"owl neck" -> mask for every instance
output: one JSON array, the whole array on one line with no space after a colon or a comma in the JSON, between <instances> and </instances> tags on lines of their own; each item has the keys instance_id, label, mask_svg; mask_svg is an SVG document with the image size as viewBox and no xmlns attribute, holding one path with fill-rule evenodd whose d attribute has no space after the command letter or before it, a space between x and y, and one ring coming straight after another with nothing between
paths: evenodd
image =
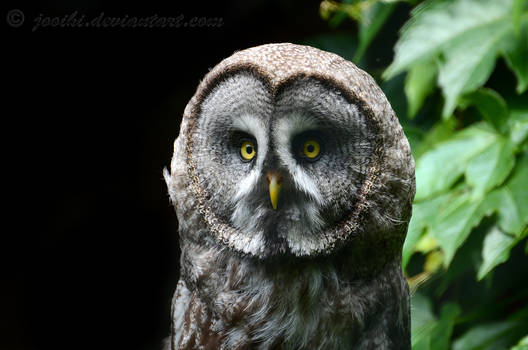
<instances>
[{"instance_id":1,"label":"owl neck","mask_svg":"<svg viewBox=\"0 0 528 350\"><path fill-rule=\"evenodd\" d=\"M186 268L182 269L182 276L192 293L196 295L215 321L217 334L221 334L227 345L245 341L248 345L265 342L272 344L289 343L293 349L318 343L324 348L341 348L358 349L368 347L369 333L390 345L408 338L408 297L407 285L398 260L386 261L375 270L354 266L367 256L352 256L356 249L343 249L340 254L312 259L261 260L240 256L225 248L188 243L183 251ZM234 339L234 334L244 334L243 339ZM233 328L240 328L241 333L233 332ZM363 261L367 266L371 261Z\"/></svg>"}]
</instances>

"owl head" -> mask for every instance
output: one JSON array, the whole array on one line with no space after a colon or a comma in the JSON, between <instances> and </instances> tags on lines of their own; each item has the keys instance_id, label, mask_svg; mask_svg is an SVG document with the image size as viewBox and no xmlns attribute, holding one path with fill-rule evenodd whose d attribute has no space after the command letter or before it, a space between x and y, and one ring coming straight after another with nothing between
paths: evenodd
<instances>
[{"instance_id":1,"label":"owl head","mask_svg":"<svg viewBox=\"0 0 528 350\"><path fill-rule=\"evenodd\" d=\"M216 242L237 253L262 259L280 256L313 257L334 253L343 247L356 244L391 247L397 255L403 243L415 190L413 161L408 143L387 99L371 77L351 63L336 55L310 47L285 43L259 46L238 52L221 62L206 75L185 110L171 166L171 174L165 174L172 200L176 207L180 224L184 226L190 215L200 215L202 225L200 230Z\"/></svg>"}]
</instances>

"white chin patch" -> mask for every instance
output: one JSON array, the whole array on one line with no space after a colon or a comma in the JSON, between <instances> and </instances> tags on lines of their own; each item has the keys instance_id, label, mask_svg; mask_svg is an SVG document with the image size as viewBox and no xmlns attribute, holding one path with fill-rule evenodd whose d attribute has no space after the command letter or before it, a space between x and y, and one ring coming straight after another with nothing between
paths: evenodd
<instances>
[{"instance_id":1,"label":"white chin patch","mask_svg":"<svg viewBox=\"0 0 528 350\"><path fill-rule=\"evenodd\" d=\"M275 233L281 238L285 240L290 250L297 255L306 255L313 251L321 250L323 248L319 233L323 230L324 222L319 211L319 206L316 202L299 198L298 202L287 208L283 208L284 212L278 219L277 224L280 229ZM254 201L250 200L246 197L242 197L234 205L234 209L231 218L231 223L237 230L236 237L230 237L230 240L235 248L243 252L255 255L259 255L265 251L266 242L264 233L265 227L262 227L262 223L267 221L265 216L270 214L270 209L260 205L255 206ZM253 191L249 196L256 194Z\"/></svg>"},{"instance_id":2,"label":"white chin patch","mask_svg":"<svg viewBox=\"0 0 528 350\"><path fill-rule=\"evenodd\" d=\"M251 234L249 234L245 231L237 230L229 237L229 241L232 246L237 250L246 254L257 256L260 256L265 250L265 243L262 232L254 232Z\"/></svg>"},{"instance_id":3,"label":"white chin patch","mask_svg":"<svg viewBox=\"0 0 528 350\"><path fill-rule=\"evenodd\" d=\"M313 251L321 250L323 248L321 244L323 241L317 234L323 230L324 222L320 215L317 203L312 202L304 202L291 209L296 212L291 215L293 219L288 227L286 232L283 233L291 252L297 255L305 255Z\"/></svg>"},{"instance_id":4,"label":"white chin patch","mask_svg":"<svg viewBox=\"0 0 528 350\"><path fill-rule=\"evenodd\" d=\"M265 245L263 237L263 233L259 225L263 220L266 210L265 208L257 207L256 209L248 203L248 198L254 194L253 190L257 184L259 178L257 170L253 170L246 178L239 183L239 187L235 195L231 200L231 205L233 209L231 216L231 223L236 230L236 233L230 235L229 240L232 245L238 250L248 254L259 255L264 252Z\"/></svg>"}]
</instances>

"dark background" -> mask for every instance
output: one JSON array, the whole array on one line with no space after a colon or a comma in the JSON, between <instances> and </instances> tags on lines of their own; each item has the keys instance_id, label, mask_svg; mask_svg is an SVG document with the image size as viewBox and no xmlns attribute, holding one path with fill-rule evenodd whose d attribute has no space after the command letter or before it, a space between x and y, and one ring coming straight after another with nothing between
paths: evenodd
<instances>
[{"instance_id":1,"label":"dark background","mask_svg":"<svg viewBox=\"0 0 528 350\"><path fill-rule=\"evenodd\" d=\"M169 164L182 113L200 80L213 66L236 50L271 42L306 42L340 54L349 60L354 52L356 27L351 21L345 21L333 30L319 15L319 1L295 0L162 1L149 1L146 9L125 1L69 0L30 2L6 0L1 3L2 107L1 131L2 149L2 216L0 238L0 350L93 349L160 349L161 340L169 334L170 300L178 278L178 242L176 217L170 205L161 170ZM222 18L222 27L140 28L32 28L38 16L62 18L75 12L91 19L103 14L110 17L184 16L183 23L198 17ZM376 78L392 59L392 51L400 27L408 17L409 5L400 4L371 45L360 65ZM402 121L406 108L402 85L404 74L389 81L378 81ZM486 86L505 92L515 85L514 77L501 59ZM414 121L428 129L435 120L429 114L438 116L441 95L438 88ZM11 9L23 10L25 23L16 29L7 23L6 16ZM465 298L474 299L475 283L469 286L456 283L449 298L455 300L461 286ZM514 261L504 271L513 271Z\"/></svg>"},{"instance_id":2,"label":"dark background","mask_svg":"<svg viewBox=\"0 0 528 350\"><path fill-rule=\"evenodd\" d=\"M319 1L241 1L148 3L148 10L125 2L79 1L47 1L39 3L9 2L2 3L4 109L2 133L4 204L8 204L4 214L1 250L2 276L0 282L0 349L159 349L161 341L169 332L170 299L178 278L177 219L169 202L161 170L170 163L173 142L179 131L179 122L185 106L203 75L219 61L237 50L269 42L297 42L329 30L327 23L318 16ZM62 17L76 10L90 19L103 12L109 16L185 16L185 21L195 16L223 18L223 26L219 28L39 28L33 32L34 19L40 15ZM12 8L24 11L25 23L19 28L9 27L5 14Z\"/></svg>"}]
</instances>

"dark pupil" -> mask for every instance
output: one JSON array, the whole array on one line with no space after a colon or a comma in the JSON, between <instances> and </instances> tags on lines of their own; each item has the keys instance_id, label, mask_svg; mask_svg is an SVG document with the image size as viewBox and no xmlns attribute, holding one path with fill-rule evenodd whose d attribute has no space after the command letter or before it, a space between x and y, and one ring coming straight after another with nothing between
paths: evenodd
<instances>
[{"instance_id":1,"label":"dark pupil","mask_svg":"<svg viewBox=\"0 0 528 350\"><path fill-rule=\"evenodd\" d=\"M252 146L248 146L250 145L246 146L246 152L247 154L251 154L253 153L253 149Z\"/></svg>"},{"instance_id":2,"label":"dark pupil","mask_svg":"<svg viewBox=\"0 0 528 350\"><path fill-rule=\"evenodd\" d=\"M310 144L310 145L307 146L307 151L310 153L314 152L315 148L314 146Z\"/></svg>"}]
</instances>

